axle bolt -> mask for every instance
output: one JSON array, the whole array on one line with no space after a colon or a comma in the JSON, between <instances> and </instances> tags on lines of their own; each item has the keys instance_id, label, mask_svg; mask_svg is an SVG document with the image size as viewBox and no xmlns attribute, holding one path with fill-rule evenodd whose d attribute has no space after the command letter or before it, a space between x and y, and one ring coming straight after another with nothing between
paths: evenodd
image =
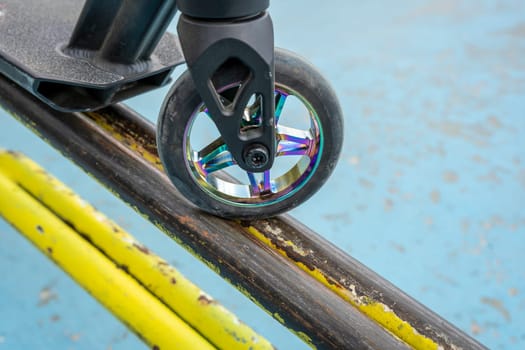
<instances>
[{"instance_id":1,"label":"axle bolt","mask_svg":"<svg viewBox=\"0 0 525 350\"><path fill-rule=\"evenodd\" d=\"M246 148L243 155L245 163L251 168L256 169L260 169L264 168L267 164L269 160L269 154L268 149L264 146L259 144L255 144L250 146Z\"/></svg>"}]
</instances>

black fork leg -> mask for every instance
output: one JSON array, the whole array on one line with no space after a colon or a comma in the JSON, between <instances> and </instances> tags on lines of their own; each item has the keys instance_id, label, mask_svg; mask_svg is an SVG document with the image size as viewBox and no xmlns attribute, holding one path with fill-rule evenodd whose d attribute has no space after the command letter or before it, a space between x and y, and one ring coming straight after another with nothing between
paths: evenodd
<instances>
[{"instance_id":1,"label":"black fork leg","mask_svg":"<svg viewBox=\"0 0 525 350\"><path fill-rule=\"evenodd\" d=\"M276 146L274 110L274 48L273 25L270 17L266 10L269 5L269 0L178 0L178 7L182 14L177 27L184 55L196 87L232 156L240 167L249 172L262 172L271 168L275 156ZM240 82L241 86L235 98L226 105L222 102L213 80L214 75L229 64L241 66L248 73L245 81ZM256 96L261 112L255 127L253 124L248 132L240 132L246 105Z\"/></svg>"}]
</instances>

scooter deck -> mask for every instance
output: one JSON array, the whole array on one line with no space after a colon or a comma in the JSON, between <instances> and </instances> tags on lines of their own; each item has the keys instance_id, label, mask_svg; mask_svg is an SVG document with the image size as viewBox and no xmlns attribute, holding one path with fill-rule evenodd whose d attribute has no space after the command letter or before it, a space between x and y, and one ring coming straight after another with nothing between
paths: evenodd
<instances>
[{"instance_id":1,"label":"scooter deck","mask_svg":"<svg viewBox=\"0 0 525 350\"><path fill-rule=\"evenodd\" d=\"M137 63L137 67L110 66L102 67L94 65L89 59L70 55L64 50L69 40L83 6L84 0L1 0L0 5L0 72L58 110L69 111L83 111L96 109L166 84L174 67L184 62L178 38L167 33L163 36L149 60Z\"/></svg>"}]
</instances>

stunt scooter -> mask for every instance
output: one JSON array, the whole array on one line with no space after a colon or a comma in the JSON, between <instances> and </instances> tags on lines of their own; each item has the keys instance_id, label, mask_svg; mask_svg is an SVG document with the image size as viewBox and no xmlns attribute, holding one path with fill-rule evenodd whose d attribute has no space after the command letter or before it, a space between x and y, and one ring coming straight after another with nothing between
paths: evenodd
<instances>
[{"instance_id":1,"label":"stunt scooter","mask_svg":"<svg viewBox=\"0 0 525 350\"><path fill-rule=\"evenodd\" d=\"M315 68L293 53L274 47L273 25L268 11L270 0L1 0L0 5L0 73L57 110L72 112L96 110L167 84L175 67L185 63L188 69L174 83L163 103L157 123L157 147L164 169L175 187L191 202L206 212L226 218L249 219L270 217L294 208L312 196L325 182L336 165L342 145L343 125L341 109L330 85ZM181 12L177 28L178 36L165 32L177 11Z\"/></svg>"}]
</instances>

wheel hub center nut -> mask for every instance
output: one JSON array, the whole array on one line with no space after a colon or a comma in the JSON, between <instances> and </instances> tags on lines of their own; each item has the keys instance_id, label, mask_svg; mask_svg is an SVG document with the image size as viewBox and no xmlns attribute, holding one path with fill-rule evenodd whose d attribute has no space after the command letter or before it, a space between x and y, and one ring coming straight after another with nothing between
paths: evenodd
<instances>
[{"instance_id":1,"label":"wheel hub center nut","mask_svg":"<svg viewBox=\"0 0 525 350\"><path fill-rule=\"evenodd\" d=\"M251 168L256 169L261 169L265 167L268 163L269 159L269 153L268 149L264 146L259 144L255 144L250 146L246 148L243 155L245 163Z\"/></svg>"}]
</instances>

